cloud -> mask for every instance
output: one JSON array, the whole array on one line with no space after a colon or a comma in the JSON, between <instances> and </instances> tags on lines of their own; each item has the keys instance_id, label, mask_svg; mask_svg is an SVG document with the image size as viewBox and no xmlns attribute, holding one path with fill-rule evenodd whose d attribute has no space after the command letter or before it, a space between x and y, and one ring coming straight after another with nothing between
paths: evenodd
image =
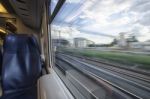
<instances>
[{"instance_id":1,"label":"cloud","mask_svg":"<svg viewBox=\"0 0 150 99\"><path fill-rule=\"evenodd\" d=\"M66 0L66 3L79 3L84 0Z\"/></svg>"},{"instance_id":2,"label":"cloud","mask_svg":"<svg viewBox=\"0 0 150 99\"><path fill-rule=\"evenodd\" d=\"M132 5L130 8L131 12L132 11L143 13L150 10L150 0L133 0Z\"/></svg>"},{"instance_id":3,"label":"cloud","mask_svg":"<svg viewBox=\"0 0 150 99\"><path fill-rule=\"evenodd\" d=\"M136 23L138 23L145 26L150 26L150 21L149 23L150 19L150 0L134 0L131 5L129 13L135 12L134 13L137 18L138 18Z\"/></svg>"},{"instance_id":4,"label":"cloud","mask_svg":"<svg viewBox=\"0 0 150 99\"><path fill-rule=\"evenodd\" d=\"M122 4L128 2L130 0L114 0L114 3L118 4Z\"/></svg>"},{"instance_id":5,"label":"cloud","mask_svg":"<svg viewBox=\"0 0 150 99\"><path fill-rule=\"evenodd\" d=\"M150 11L148 12L143 14L142 16L138 21L139 23L145 26L150 26Z\"/></svg>"},{"instance_id":6,"label":"cloud","mask_svg":"<svg viewBox=\"0 0 150 99\"><path fill-rule=\"evenodd\" d=\"M72 36L78 36L76 35L83 36L79 34L83 34L85 38L86 36L90 38L88 35L92 35L91 33L93 33L93 35L92 37L97 37L97 34L101 35L101 34L105 34L106 36L113 35L111 36L115 36L119 35L120 32L132 33L137 36L142 42L144 39L148 39L150 31L150 0L77 0L80 2L79 4L73 0L71 0L70 4L75 3L74 6L68 5L65 7L64 12L66 15L64 16L62 11L61 13L63 17L64 18L60 18L60 21L64 24L61 24L67 26L65 25L71 26L78 29L81 33L77 33L77 35L72 34L74 35ZM104 37L105 40L98 41L104 43L104 41L107 42L107 39L110 37ZM76 10L71 10L69 9L74 9L75 6ZM73 11L69 13L66 12L69 11ZM80 3L84 1L84 4ZM60 15L59 15L60 17L62 16ZM84 33L87 33L87 35L86 34ZM102 35L101 37L102 40Z\"/></svg>"},{"instance_id":7,"label":"cloud","mask_svg":"<svg viewBox=\"0 0 150 99\"><path fill-rule=\"evenodd\" d=\"M131 10L136 11L134 12L144 13L150 10L150 2L146 3L140 5L138 5L134 6L136 5L132 6Z\"/></svg>"}]
</instances>

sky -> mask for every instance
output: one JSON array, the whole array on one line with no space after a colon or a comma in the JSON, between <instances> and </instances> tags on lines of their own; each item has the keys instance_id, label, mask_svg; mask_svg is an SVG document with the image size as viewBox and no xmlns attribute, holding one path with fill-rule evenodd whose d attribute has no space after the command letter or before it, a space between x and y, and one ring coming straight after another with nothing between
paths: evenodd
<instances>
[{"instance_id":1,"label":"sky","mask_svg":"<svg viewBox=\"0 0 150 99\"><path fill-rule=\"evenodd\" d=\"M128 35L132 35L136 36L139 41L145 41L150 40L150 0L66 0L66 1L62 8L56 17L53 22L53 27L55 30L59 27L60 29L58 30L62 31L61 35L62 37L70 39L76 37L84 37L97 43L111 43L114 38L119 36L119 33L123 32ZM56 1L59 1L57 0L52 0L54 1L56 5Z\"/></svg>"}]
</instances>

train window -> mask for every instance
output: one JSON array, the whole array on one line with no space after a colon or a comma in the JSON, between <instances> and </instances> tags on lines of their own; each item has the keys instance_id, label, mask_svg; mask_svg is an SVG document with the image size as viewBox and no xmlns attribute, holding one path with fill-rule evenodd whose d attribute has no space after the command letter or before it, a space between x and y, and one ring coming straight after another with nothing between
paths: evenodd
<instances>
[{"instance_id":1,"label":"train window","mask_svg":"<svg viewBox=\"0 0 150 99\"><path fill-rule=\"evenodd\" d=\"M52 14L59 0L51 0L51 5L50 6L51 10L51 14Z\"/></svg>"},{"instance_id":2,"label":"train window","mask_svg":"<svg viewBox=\"0 0 150 99\"><path fill-rule=\"evenodd\" d=\"M150 0L66 0L61 9L53 21L51 29L53 45L54 46L56 55L55 62L56 63L54 68L73 95L78 99L117 99L149 99L150 95L150 10L149 8L150 4Z\"/></svg>"}]
</instances>

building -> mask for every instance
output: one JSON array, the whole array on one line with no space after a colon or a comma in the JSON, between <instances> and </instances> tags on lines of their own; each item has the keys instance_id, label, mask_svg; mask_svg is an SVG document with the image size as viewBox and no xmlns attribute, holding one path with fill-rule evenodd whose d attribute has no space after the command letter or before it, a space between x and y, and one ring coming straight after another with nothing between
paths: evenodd
<instances>
[{"instance_id":1,"label":"building","mask_svg":"<svg viewBox=\"0 0 150 99\"><path fill-rule=\"evenodd\" d=\"M118 34L120 35L119 36L118 40L117 45L122 48L126 48L128 45L127 46L127 41L125 37L125 33L123 32Z\"/></svg>"},{"instance_id":2,"label":"building","mask_svg":"<svg viewBox=\"0 0 150 99\"><path fill-rule=\"evenodd\" d=\"M141 48L142 45L141 44L137 39L136 36L130 36L126 33L125 32L121 32L120 34L119 32L119 37L118 38L114 40L114 44L115 43L119 46L117 47L123 48ZM134 46L135 47L133 47L133 46Z\"/></svg>"},{"instance_id":3,"label":"building","mask_svg":"<svg viewBox=\"0 0 150 99\"><path fill-rule=\"evenodd\" d=\"M70 46L70 42L68 40L64 39L60 38L62 39L53 39L52 42L53 40L53 45L57 47L66 47Z\"/></svg>"},{"instance_id":4,"label":"building","mask_svg":"<svg viewBox=\"0 0 150 99\"><path fill-rule=\"evenodd\" d=\"M150 51L150 41L146 41L144 42L134 42L130 43L130 47L133 48L140 49L148 51Z\"/></svg>"},{"instance_id":5,"label":"building","mask_svg":"<svg viewBox=\"0 0 150 99\"><path fill-rule=\"evenodd\" d=\"M93 44L94 44L94 42L89 40L85 38L79 37L81 38L74 38L74 46L76 47L85 48L83 47L88 47L88 45Z\"/></svg>"}]
</instances>

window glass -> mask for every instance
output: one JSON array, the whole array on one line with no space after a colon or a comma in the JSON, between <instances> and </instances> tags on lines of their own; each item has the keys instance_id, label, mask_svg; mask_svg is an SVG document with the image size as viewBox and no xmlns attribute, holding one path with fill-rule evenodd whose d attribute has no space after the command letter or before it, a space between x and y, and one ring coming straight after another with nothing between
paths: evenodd
<instances>
[{"instance_id":1,"label":"window glass","mask_svg":"<svg viewBox=\"0 0 150 99\"><path fill-rule=\"evenodd\" d=\"M59 0L51 0L51 5L50 9L51 13L52 14Z\"/></svg>"},{"instance_id":2,"label":"window glass","mask_svg":"<svg viewBox=\"0 0 150 99\"><path fill-rule=\"evenodd\" d=\"M133 95L143 98L147 99L150 95L149 90L150 92L150 80L149 76L150 70L150 8L150 0L67 0L63 6L58 14L55 18L52 24L53 43L56 49L56 53L58 54L57 62L59 63L60 58L65 59L73 63L76 62L76 66L78 66L79 71L85 71L93 74L113 84L112 87L115 85L127 91ZM84 67L84 62L87 67ZM64 54L69 56L63 56ZM60 67L63 68L68 68L66 67ZM144 93L142 96L141 92ZM60 61L60 66L62 63Z\"/></svg>"}]
</instances>

